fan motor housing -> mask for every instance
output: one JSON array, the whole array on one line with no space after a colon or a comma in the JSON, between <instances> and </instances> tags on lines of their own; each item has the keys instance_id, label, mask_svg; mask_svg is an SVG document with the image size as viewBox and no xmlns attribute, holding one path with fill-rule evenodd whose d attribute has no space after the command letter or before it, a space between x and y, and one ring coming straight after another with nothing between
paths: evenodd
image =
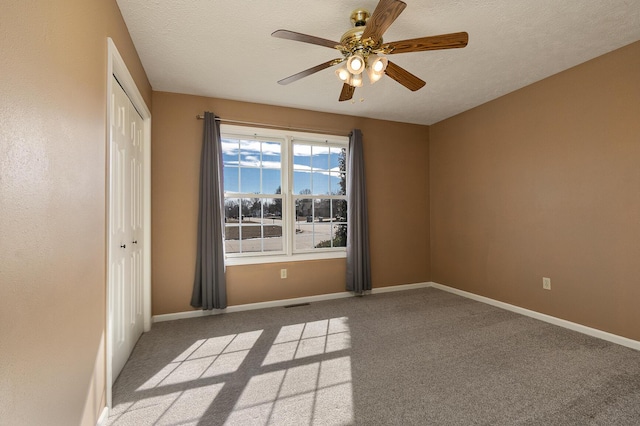
<instances>
[{"instance_id":1,"label":"fan motor housing","mask_svg":"<svg viewBox=\"0 0 640 426\"><path fill-rule=\"evenodd\" d=\"M370 15L368 11L364 9L356 9L351 13L350 18L355 27L364 26L365 26L368 19L369 19Z\"/></svg>"}]
</instances>

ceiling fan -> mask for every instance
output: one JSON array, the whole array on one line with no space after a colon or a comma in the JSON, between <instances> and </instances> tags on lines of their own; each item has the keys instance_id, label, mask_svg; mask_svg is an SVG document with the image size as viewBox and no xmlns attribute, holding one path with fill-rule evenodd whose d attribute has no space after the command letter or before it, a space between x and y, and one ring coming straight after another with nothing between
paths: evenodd
<instances>
[{"instance_id":1,"label":"ceiling fan","mask_svg":"<svg viewBox=\"0 0 640 426\"><path fill-rule=\"evenodd\" d=\"M274 37L308 43L336 49L342 54L341 58L334 59L300 72L278 81L283 86L327 68L340 64L346 61L346 65L336 70L336 75L344 83L338 101L351 100L356 87L362 87L362 75L365 70L372 84L379 80L385 74L414 92L424 86L425 82L401 67L388 60L385 55L432 50L463 48L468 44L468 33L462 32L424 37L387 43L383 42L382 36L405 8L407 4L399 0L380 0L372 15L364 9L354 10L350 16L354 27L343 34L339 43L326 39L281 29L271 33Z\"/></svg>"}]
</instances>

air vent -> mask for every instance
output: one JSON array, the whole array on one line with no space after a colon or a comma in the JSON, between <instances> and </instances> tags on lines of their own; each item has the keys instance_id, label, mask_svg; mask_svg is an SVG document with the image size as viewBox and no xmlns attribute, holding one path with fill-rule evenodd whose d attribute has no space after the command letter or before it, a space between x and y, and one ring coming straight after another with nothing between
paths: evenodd
<instances>
[{"instance_id":1,"label":"air vent","mask_svg":"<svg viewBox=\"0 0 640 426\"><path fill-rule=\"evenodd\" d=\"M285 308L291 308L296 307L307 306L311 304L309 303L300 303L298 304L287 305L283 307Z\"/></svg>"}]
</instances>

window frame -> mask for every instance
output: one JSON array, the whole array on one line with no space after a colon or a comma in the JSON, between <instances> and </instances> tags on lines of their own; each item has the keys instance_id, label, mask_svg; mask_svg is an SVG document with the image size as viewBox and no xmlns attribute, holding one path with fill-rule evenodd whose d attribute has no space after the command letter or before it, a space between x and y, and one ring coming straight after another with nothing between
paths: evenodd
<instances>
[{"instance_id":1,"label":"window frame","mask_svg":"<svg viewBox=\"0 0 640 426\"><path fill-rule=\"evenodd\" d=\"M241 265L340 258L346 258L346 247L336 247L316 249L295 250L295 228L296 222L295 199L300 198L300 194L293 194L293 184L294 164L293 143L320 146L336 147L345 149L346 155L346 164L348 164L348 137L315 133L254 127L234 124L221 123L220 131L221 139L230 138L234 139L247 138L263 141L277 141L281 143L281 169L282 223L282 233L283 251L273 252L225 253L225 265ZM224 192L223 202L228 198L255 198L256 194L228 193ZM346 195L310 195L306 198L339 199L346 199ZM264 196L269 194L259 194ZM348 217L346 222L348 227Z\"/></svg>"}]
</instances>

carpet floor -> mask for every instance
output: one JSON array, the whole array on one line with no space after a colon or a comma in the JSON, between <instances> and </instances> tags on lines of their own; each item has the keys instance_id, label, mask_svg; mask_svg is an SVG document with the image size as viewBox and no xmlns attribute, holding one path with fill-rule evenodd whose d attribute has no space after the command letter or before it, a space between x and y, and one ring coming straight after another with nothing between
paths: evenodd
<instances>
[{"instance_id":1,"label":"carpet floor","mask_svg":"<svg viewBox=\"0 0 640 426\"><path fill-rule=\"evenodd\" d=\"M305 306L274 308L158 323L141 337L113 388L113 405L108 425L498 425L640 425L640 352L432 288L427 288L313 303Z\"/></svg>"}]
</instances>

